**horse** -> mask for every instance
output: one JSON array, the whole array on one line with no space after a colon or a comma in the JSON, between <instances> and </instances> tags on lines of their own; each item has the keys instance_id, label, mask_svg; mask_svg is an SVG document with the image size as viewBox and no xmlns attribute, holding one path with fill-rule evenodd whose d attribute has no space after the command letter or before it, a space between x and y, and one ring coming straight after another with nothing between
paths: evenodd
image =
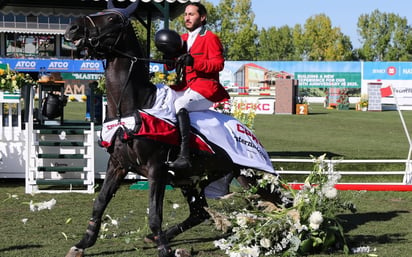
<instances>
[{"instance_id":1,"label":"horse","mask_svg":"<svg viewBox=\"0 0 412 257\"><path fill-rule=\"evenodd\" d=\"M110 155L107 166L106 175L102 186L93 206L92 215L88 223L86 232L80 241L69 250L66 257L84 256L85 249L95 245L101 225L103 213L128 172L133 172L145 177L149 184L149 227L152 233L145 238L154 242L157 246L159 257L167 257L174 256L174 252L169 245L169 241L179 234L193 227L210 218L209 213L204 208L208 206L205 194L205 188L214 181L228 175L237 179L242 187L248 188L256 183L256 177L247 177L241 174L241 169L249 167L235 164L224 149L212 143L213 153L202 151L192 151L191 156L192 168L183 172L169 172L167 161L177 156L179 146L154 140L143 136L134 136L124 137L129 134L126 128L119 126L107 151ZM151 83L148 67L149 59L146 58L133 29L130 20L140 1L135 2L124 8L116 8L110 0L106 9L100 12L78 18L67 27L65 33L65 39L74 43L78 49L87 49L91 55L106 60L105 69L107 100L106 120L120 121L122 117L134 116L137 126L141 125L142 114L139 110L150 108L155 104L157 96L157 86ZM165 190L168 183L180 189L189 206L190 212L189 217L180 223L164 230L162 228L162 208ZM278 201L280 197L261 188L259 194L265 196L273 202ZM202 177L202 180L194 181L190 178L195 176Z\"/></svg>"}]
</instances>

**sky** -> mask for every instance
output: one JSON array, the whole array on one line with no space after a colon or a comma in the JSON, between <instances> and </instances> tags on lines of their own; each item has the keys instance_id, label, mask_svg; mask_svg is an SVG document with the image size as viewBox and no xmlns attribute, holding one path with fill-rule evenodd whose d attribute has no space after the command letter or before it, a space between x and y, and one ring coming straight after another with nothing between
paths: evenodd
<instances>
[{"instance_id":1,"label":"sky","mask_svg":"<svg viewBox=\"0 0 412 257\"><path fill-rule=\"evenodd\" d=\"M297 24L304 25L307 19L312 16L319 14L325 14L331 19L332 27L339 27L344 34L350 37L354 48L359 48L361 43L357 31L357 22L360 15L365 14L370 14L377 9L381 12L396 14L403 18L407 19L409 25L412 25L412 0L346 0L342 1L336 0L288 0L284 1L276 0L251 0L252 4L252 10L256 16L254 22L259 28L280 27L286 25L292 27ZM221 0L207 0L215 5L219 4Z\"/></svg>"}]
</instances>

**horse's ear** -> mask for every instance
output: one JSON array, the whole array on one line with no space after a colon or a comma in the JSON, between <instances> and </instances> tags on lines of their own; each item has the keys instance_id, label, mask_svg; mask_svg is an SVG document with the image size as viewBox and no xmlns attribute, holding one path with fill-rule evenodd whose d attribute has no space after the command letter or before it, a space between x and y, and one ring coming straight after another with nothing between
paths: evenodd
<instances>
[{"instance_id":1,"label":"horse's ear","mask_svg":"<svg viewBox=\"0 0 412 257\"><path fill-rule=\"evenodd\" d=\"M130 5L124 10L127 17L130 17L137 8L139 4L140 0L136 0L135 2Z\"/></svg>"},{"instance_id":2,"label":"horse's ear","mask_svg":"<svg viewBox=\"0 0 412 257\"><path fill-rule=\"evenodd\" d=\"M114 9L115 7L112 1L113 0L108 0L107 7L107 9Z\"/></svg>"}]
</instances>

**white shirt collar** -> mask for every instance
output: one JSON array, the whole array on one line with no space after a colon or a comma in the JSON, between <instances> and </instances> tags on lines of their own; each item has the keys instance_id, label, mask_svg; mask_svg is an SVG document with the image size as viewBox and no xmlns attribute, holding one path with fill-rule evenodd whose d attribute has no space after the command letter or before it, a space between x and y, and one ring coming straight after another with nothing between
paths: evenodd
<instances>
[{"instance_id":1,"label":"white shirt collar","mask_svg":"<svg viewBox=\"0 0 412 257\"><path fill-rule=\"evenodd\" d=\"M189 32L188 32L187 49L187 50L191 50L190 49L192 46L197 36L201 30L203 26L201 26L199 27L193 31Z\"/></svg>"}]
</instances>

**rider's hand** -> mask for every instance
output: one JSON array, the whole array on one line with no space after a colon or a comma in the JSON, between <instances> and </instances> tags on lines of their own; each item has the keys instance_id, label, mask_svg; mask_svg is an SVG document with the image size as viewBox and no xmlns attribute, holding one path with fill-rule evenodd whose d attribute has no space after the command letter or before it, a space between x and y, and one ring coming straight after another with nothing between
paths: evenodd
<instances>
[{"instance_id":1,"label":"rider's hand","mask_svg":"<svg viewBox=\"0 0 412 257\"><path fill-rule=\"evenodd\" d=\"M178 58L177 62L180 63L181 63L187 66L193 66L194 62L194 58L188 53L182 55Z\"/></svg>"}]
</instances>

